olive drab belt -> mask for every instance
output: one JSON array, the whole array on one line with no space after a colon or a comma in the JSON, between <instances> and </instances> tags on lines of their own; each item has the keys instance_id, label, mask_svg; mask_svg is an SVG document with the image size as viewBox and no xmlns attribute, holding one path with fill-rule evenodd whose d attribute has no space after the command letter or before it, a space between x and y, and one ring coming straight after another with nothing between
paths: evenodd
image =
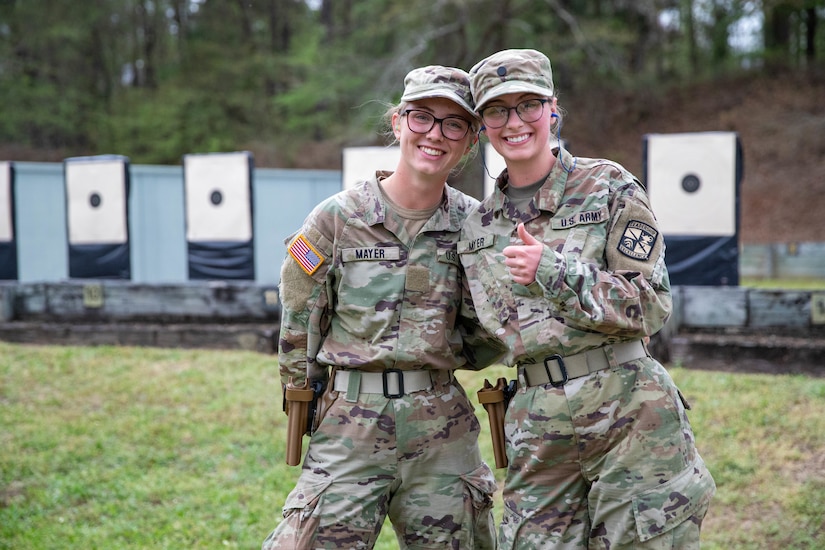
<instances>
[{"instance_id":1,"label":"olive drab belt","mask_svg":"<svg viewBox=\"0 0 825 550\"><path fill-rule=\"evenodd\" d=\"M387 369L381 372L364 372L357 370L346 370L338 368L334 374L333 390L347 393L348 399L360 393L382 394L388 398L398 398L407 394L432 388L436 385L450 382L452 378L452 371L446 370L416 370L404 371L397 369Z\"/></svg>"},{"instance_id":2,"label":"olive drab belt","mask_svg":"<svg viewBox=\"0 0 825 550\"><path fill-rule=\"evenodd\" d=\"M641 340L609 345L568 356L562 356L555 354L529 361L529 365L519 361L518 368L519 381L522 385L527 386L545 385L549 383L555 387L561 387L569 380L581 377L613 366L617 366L633 360L649 356L645 346Z\"/></svg>"}]
</instances>

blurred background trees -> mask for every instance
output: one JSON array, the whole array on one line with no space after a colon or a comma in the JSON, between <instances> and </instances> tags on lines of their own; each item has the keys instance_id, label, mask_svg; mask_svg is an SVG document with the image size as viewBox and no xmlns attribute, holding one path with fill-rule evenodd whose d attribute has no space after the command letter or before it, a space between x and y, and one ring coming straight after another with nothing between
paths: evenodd
<instances>
[{"instance_id":1,"label":"blurred background trees","mask_svg":"<svg viewBox=\"0 0 825 550\"><path fill-rule=\"evenodd\" d=\"M825 0L433 0L425 3L396 0L89 0L81 2L58 0L0 0L0 145L31 151L58 151L61 156L109 153L128 155L137 164L177 164L182 154L246 149L256 152L256 164L264 166L336 168L337 155L315 155L307 145L325 143L334 151L342 146L381 143L376 126L387 103L397 101L408 69L433 63L470 68L476 61L497 50L510 47L539 49L550 56L560 97L607 87L625 92L673 87L734 72L805 70L823 63L825 44L821 23L825 17Z\"/></svg>"}]
</instances>

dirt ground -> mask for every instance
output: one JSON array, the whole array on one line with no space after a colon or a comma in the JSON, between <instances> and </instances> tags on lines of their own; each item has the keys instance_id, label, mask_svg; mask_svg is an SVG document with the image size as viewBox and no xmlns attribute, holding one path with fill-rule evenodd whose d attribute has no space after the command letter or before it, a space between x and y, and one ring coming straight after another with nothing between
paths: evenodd
<instances>
[{"instance_id":1,"label":"dirt ground","mask_svg":"<svg viewBox=\"0 0 825 550\"><path fill-rule=\"evenodd\" d=\"M669 361L664 362L667 367L680 366L689 369L724 372L775 375L797 375L821 378L825 377L825 365L822 360L825 353L821 342L814 346L809 342L796 346L792 343L788 343L786 348L775 348L772 353L760 354L759 340L770 338L765 336L752 336L739 342L733 342L725 346L710 345L694 340L689 344L685 341L690 337L681 336L671 343ZM662 358L652 350L656 358Z\"/></svg>"},{"instance_id":2,"label":"dirt ground","mask_svg":"<svg viewBox=\"0 0 825 550\"><path fill-rule=\"evenodd\" d=\"M642 175L642 143L644 134L714 131L737 131L742 144L744 172L740 196L741 212L740 238L743 244L825 241L825 70L775 74L770 77L747 75L692 85L661 96L650 94L613 98L607 93L594 92L585 97L560 92L560 102L568 111L565 133L578 154L585 156L600 156L616 160L638 175Z\"/></svg>"}]
</instances>

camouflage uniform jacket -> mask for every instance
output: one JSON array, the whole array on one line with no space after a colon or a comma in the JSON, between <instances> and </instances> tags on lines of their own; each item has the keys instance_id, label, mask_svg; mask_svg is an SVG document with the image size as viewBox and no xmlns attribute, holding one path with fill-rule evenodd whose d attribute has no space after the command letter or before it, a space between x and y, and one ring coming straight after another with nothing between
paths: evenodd
<instances>
[{"instance_id":1,"label":"camouflage uniform jacket","mask_svg":"<svg viewBox=\"0 0 825 550\"><path fill-rule=\"evenodd\" d=\"M552 354L570 355L605 345L642 338L653 334L662 328L671 311L670 285L664 260L664 245L642 184L619 164L601 159L573 158L565 149L557 149L557 161L521 219L503 191L509 182L506 169L499 177L494 191L465 222L459 244L459 254L481 324L511 350L504 360L511 367L528 358L542 358ZM527 286L514 283L504 262L503 248L511 244L522 244L515 228L523 221L528 232L545 245L534 283Z\"/></svg>"},{"instance_id":2,"label":"camouflage uniform jacket","mask_svg":"<svg viewBox=\"0 0 825 550\"><path fill-rule=\"evenodd\" d=\"M282 269L280 291L282 306L279 346L279 358L282 382L286 383L291 376L299 384L308 376L312 379L324 378L328 366L334 365L376 372L391 368L403 370L432 369L481 368L503 354L503 346L489 347L489 338L475 333L481 328L473 324L472 301L462 291L463 275L456 251L460 227L467 214L478 205L478 201L446 185L446 199L416 236L407 234L404 223L382 198L377 179L373 178L323 201L309 215L300 231L287 240L289 250ZM480 347L469 347L470 340L478 342Z\"/></svg>"}]
</instances>

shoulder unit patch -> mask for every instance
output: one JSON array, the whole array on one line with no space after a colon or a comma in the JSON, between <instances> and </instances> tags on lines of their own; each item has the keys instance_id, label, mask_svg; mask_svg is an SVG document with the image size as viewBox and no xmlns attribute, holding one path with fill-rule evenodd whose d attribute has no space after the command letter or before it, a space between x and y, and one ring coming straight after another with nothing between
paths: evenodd
<instances>
[{"instance_id":1,"label":"shoulder unit patch","mask_svg":"<svg viewBox=\"0 0 825 550\"><path fill-rule=\"evenodd\" d=\"M312 275L325 260L322 256L309 242L301 233L292 242L288 248L288 252L308 275Z\"/></svg>"},{"instance_id":2,"label":"shoulder unit patch","mask_svg":"<svg viewBox=\"0 0 825 550\"><path fill-rule=\"evenodd\" d=\"M654 247L658 235L658 231L646 223L638 220L630 220L627 225L617 247L618 251L627 256L634 259L645 261L649 259Z\"/></svg>"}]
</instances>

